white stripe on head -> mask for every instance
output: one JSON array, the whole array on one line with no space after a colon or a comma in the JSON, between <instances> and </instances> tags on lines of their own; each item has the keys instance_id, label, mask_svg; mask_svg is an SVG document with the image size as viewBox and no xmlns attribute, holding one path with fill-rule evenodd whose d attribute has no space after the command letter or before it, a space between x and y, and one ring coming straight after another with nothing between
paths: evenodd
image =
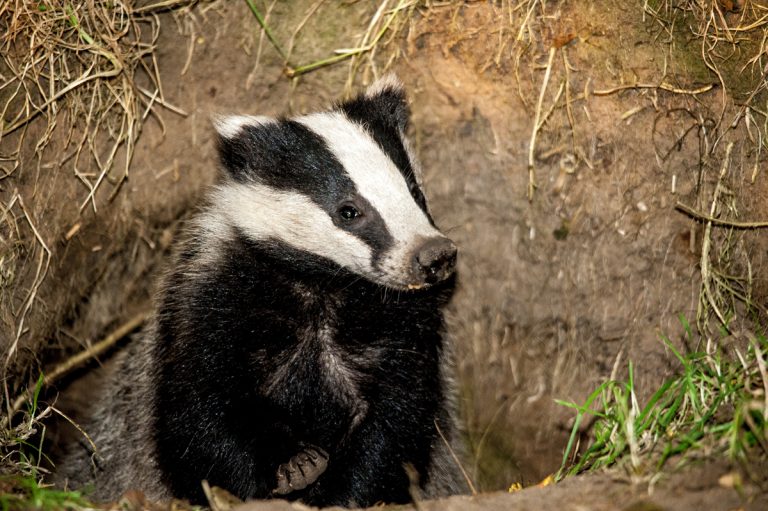
<instances>
[{"instance_id":1,"label":"white stripe on head","mask_svg":"<svg viewBox=\"0 0 768 511\"><path fill-rule=\"evenodd\" d=\"M388 73L378 79L365 90L364 97L371 99L389 90L403 93L404 86L398 77L393 73ZM410 142L402 131L403 130L399 130L399 135L410 162L413 173L419 187L423 189L423 172L420 163L416 157Z\"/></svg>"},{"instance_id":2,"label":"white stripe on head","mask_svg":"<svg viewBox=\"0 0 768 511\"><path fill-rule=\"evenodd\" d=\"M330 150L341 163L360 194L378 211L394 240L394 245L379 263L379 267L392 279L403 285L410 263L410 253L426 238L442 236L431 224L410 194L406 180L394 163L363 128L350 120L342 112L327 112L303 116L295 119L324 139Z\"/></svg>"},{"instance_id":3,"label":"white stripe on head","mask_svg":"<svg viewBox=\"0 0 768 511\"><path fill-rule=\"evenodd\" d=\"M396 91L404 95L404 86L395 73L388 73L378 79L367 88L364 94L364 97L371 99L387 91ZM419 187L423 189L423 172L420 163L416 157L410 142L401 129L399 135L409 160L416 180Z\"/></svg>"},{"instance_id":4,"label":"white stripe on head","mask_svg":"<svg viewBox=\"0 0 768 511\"><path fill-rule=\"evenodd\" d=\"M372 250L363 240L339 228L333 224L331 217L308 197L297 192L277 190L268 186L257 183L240 184L228 182L215 188L212 202L214 215L224 215L224 224L238 226L249 238L256 240L274 239L300 250L327 258L348 269L362 275L370 275L372 271L371 262Z\"/></svg>"},{"instance_id":5,"label":"white stripe on head","mask_svg":"<svg viewBox=\"0 0 768 511\"><path fill-rule=\"evenodd\" d=\"M276 122L275 119L265 116L239 115L233 115L229 116L221 116L214 118L214 126L217 132L223 137L228 139L235 138L245 126L259 126Z\"/></svg>"}]
</instances>

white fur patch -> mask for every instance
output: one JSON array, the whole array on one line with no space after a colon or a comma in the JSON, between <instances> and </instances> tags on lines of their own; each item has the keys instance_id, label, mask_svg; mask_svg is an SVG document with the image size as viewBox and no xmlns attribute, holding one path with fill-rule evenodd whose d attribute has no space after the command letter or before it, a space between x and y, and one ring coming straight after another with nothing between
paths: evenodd
<instances>
[{"instance_id":1,"label":"white fur patch","mask_svg":"<svg viewBox=\"0 0 768 511\"><path fill-rule=\"evenodd\" d=\"M382 92L386 90L390 90L403 91L403 84L394 73L388 73L377 80L366 89L365 93L365 97L370 98L374 97Z\"/></svg>"},{"instance_id":2,"label":"white fur patch","mask_svg":"<svg viewBox=\"0 0 768 511\"><path fill-rule=\"evenodd\" d=\"M265 116L239 115L234 115L230 116L225 116L214 118L214 126L216 130L222 137L230 139L236 137L245 126L257 126L276 122L275 119Z\"/></svg>"},{"instance_id":3,"label":"white fur patch","mask_svg":"<svg viewBox=\"0 0 768 511\"><path fill-rule=\"evenodd\" d=\"M187 273L200 272L204 273L217 266L219 262L222 251L222 241L232 238L233 232L232 226L225 216L215 210L207 210L194 219L189 232L203 241L200 245L200 250L194 264L187 268Z\"/></svg>"},{"instance_id":4,"label":"white fur patch","mask_svg":"<svg viewBox=\"0 0 768 511\"><path fill-rule=\"evenodd\" d=\"M215 238L218 234L225 225L237 226L252 239L259 240L274 239L300 250L324 257L358 274L367 275L371 274L371 248L359 238L335 226L328 214L306 196L292 191L281 191L259 183L244 184L230 182L218 186L214 191L212 214L200 224Z\"/></svg>"},{"instance_id":5,"label":"white fur patch","mask_svg":"<svg viewBox=\"0 0 768 511\"><path fill-rule=\"evenodd\" d=\"M364 96L368 98L372 98L387 90L394 90L400 92L405 88L399 78L393 73L388 73L378 79L366 89ZM400 132L399 134L406 152L410 161L415 177L419 187L423 187L423 171L408 139L406 138L404 133Z\"/></svg>"},{"instance_id":6,"label":"white fur patch","mask_svg":"<svg viewBox=\"0 0 768 511\"><path fill-rule=\"evenodd\" d=\"M328 112L308 115L295 119L323 138L331 151L341 163L363 197L378 211L394 240L394 245L378 264L381 275L362 273L373 279L394 286L406 287L412 283L407 281L411 264L410 255L425 239L442 235L430 223L409 192L406 180L393 162L362 127L352 122L341 112Z\"/></svg>"},{"instance_id":7,"label":"white fur patch","mask_svg":"<svg viewBox=\"0 0 768 511\"><path fill-rule=\"evenodd\" d=\"M328 383L338 391L340 396L345 402L346 406L355 411L350 429L355 429L364 418L368 409L367 403L361 394L358 384L361 375L347 362L348 354L335 343L335 331L327 321L320 326L316 333L316 337L320 344L320 362L324 369L323 374L328 378Z\"/></svg>"}]
</instances>

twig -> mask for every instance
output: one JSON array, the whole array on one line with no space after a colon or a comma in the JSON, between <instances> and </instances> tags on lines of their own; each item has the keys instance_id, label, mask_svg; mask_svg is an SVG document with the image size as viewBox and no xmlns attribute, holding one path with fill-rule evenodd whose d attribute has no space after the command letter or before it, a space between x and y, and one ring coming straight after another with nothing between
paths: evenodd
<instances>
[{"instance_id":1,"label":"twig","mask_svg":"<svg viewBox=\"0 0 768 511\"><path fill-rule=\"evenodd\" d=\"M118 341L143 324L149 316L149 312L145 311L134 316L111 333L106 337L85 350L75 355L56 367L44 377L44 385L50 385L64 375L85 362L102 354Z\"/></svg>"},{"instance_id":2,"label":"twig","mask_svg":"<svg viewBox=\"0 0 768 511\"><path fill-rule=\"evenodd\" d=\"M678 94L696 95L704 93L710 90L714 87L714 84L710 84L694 89L685 89L677 88L667 83L655 84L644 84L640 83L638 84L618 86L613 88L592 91L592 94L596 96L605 96L626 90L637 89L659 89Z\"/></svg>"},{"instance_id":3,"label":"twig","mask_svg":"<svg viewBox=\"0 0 768 511\"><path fill-rule=\"evenodd\" d=\"M711 245L711 233L713 222L707 221L703 238L701 260L700 264L701 268L702 283L704 290L704 295L723 326L727 329L728 324L717 304L710 285L710 262L709 257ZM709 217L714 217L719 197L722 190L722 181L728 170L731 154L735 142L730 142L726 148L726 152L713 196Z\"/></svg>"},{"instance_id":4,"label":"twig","mask_svg":"<svg viewBox=\"0 0 768 511\"><path fill-rule=\"evenodd\" d=\"M7 366L18 347L18 343L24 331L24 322L33 304L40 286L46 277L49 267L52 255L50 250L34 224L20 194L16 191L15 197L7 207L8 211L12 207L14 202L17 200L24 216L24 217L32 230L36 240L42 246L43 250L40 254L40 258L32 285L27 296L24 301L23 309L21 313L17 330L14 340L6 356L5 365Z\"/></svg>"},{"instance_id":5,"label":"twig","mask_svg":"<svg viewBox=\"0 0 768 511\"><path fill-rule=\"evenodd\" d=\"M192 4L197 2L197 0L166 0L144 6L131 9L131 13L133 14L152 13L158 11L175 9L181 6Z\"/></svg>"},{"instance_id":6,"label":"twig","mask_svg":"<svg viewBox=\"0 0 768 511\"><path fill-rule=\"evenodd\" d=\"M136 85L137 90L149 98L152 102L157 103L169 110L175 113L184 117L189 116L188 112L158 97L158 91L151 93L143 87Z\"/></svg>"},{"instance_id":7,"label":"twig","mask_svg":"<svg viewBox=\"0 0 768 511\"><path fill-rule=\"evenodd\" d=\"M91 447L94 454L98 453L98 449L88 433L78 424L71 418L60 410L52 406L51 405L51 410L59 415L71 424L87 441Z\"/></svg>"},{"instance_id":8,"label":"twig","mask_svg":"<svg viewBox=\"0 0 768 511\"><path fill-rule=\"evenodd\" d=\"M134 316L100 341L70 358L66 360L44 376L42 384L45 387L49 386L61 377L85 362L102 354L116 343L145 322L150 313L145 311ZM7 416L2 418L0 422L0 429L4 429L9 423L11 419L21 408L24 404L34 392L36 386L31 386L14 400Z\"/></svg>"},{"instance_id":9,"label":"twig","mask_svg":"<svg viewBox=\"0 0 768 511\"><path fill-rule=\"evenodd\" d=\"M407 462L403 464L403 468L409 481L409 488L408 488L412 503L416 511L424 511L422 503L422 496L420 490L420 480L419 473L413 465L412 463Z\"/></svg>"},{"instance_id":10,"label":"twig","mask_svg":"<svg viewBox=\"0 0 768 511\"><path fill-rule=\"evenodd\" d=\"M681 202L677 202L675 205L675 209L684 213L698 221L707 222L718 226L731 227L737 229L751 229L768 228L768 221L743 222L720 219L714 217L696 210L693 208Z\"/></svg>"},{"instance_id":11,"label":"twig","mask_svg":"<svg viewBox=\"0 0 768 511\"><path fill-rule=\"evenodd\" d=\"M529 3L529 7L526 13L526 15L519 29L516 39L518 42L523 40L523 34L526 28L530 28L529 21L534 10L539 0L534 0Z\"/></svg>"},{"instance_id":12,"label":"twig","mask_svg":"<svg viewBox=\"0 0 768 511\"><path fill-rule=\"evenodd\" d=\"M567 51L563 46L562 53L564 67L566 76L565 81L565 92L566 96L565 98L566 112L571 130L571 149L575 152L576 141L575 124L575 119L573 114L571 105L570 82L570 64L567 57Z\"/></svg>"},{"instance_id":13,"label":"twig","mask_svg":"<svg viewBox=\"0 0 768 511\"><path fill-rule=\"evenodd\" d=\"M529 146L528 163L528 171L529 177L527 195L529 201L533 200L533 195L536 187L534 163L534 156L536 140L538 132L541 127L541 114L542 104L550 77L556 49L554 46L550 48L548 61L537 104L535 117Z\"/></svg>"},{"instance_id":14,"label":"twig","mask_svg":"<svg viewBox=\"0 0 768 511\"><path fill-rule=\"evenodd\" d=\"M477 491L471 479L467 473L455 452L438 425L437 421L434 421L435 426L438 433L448 449L452 457L456 464L459 468L469 487L473 495L477 495Z\"/></svg>"},{"instance_id":15,"label":"twig","mask_svg":"<svg viewBox=\"0 0 768 511\"><path fill-rule=\"evenodd\" d=\"M755 358L757 362L758 368L762 378L763 386L764 401L763 420L768 422L768 369L766 369L766 363L760 348L760 344L751 333L747 334L755 352Z\"/></svg>"}]
</instances>

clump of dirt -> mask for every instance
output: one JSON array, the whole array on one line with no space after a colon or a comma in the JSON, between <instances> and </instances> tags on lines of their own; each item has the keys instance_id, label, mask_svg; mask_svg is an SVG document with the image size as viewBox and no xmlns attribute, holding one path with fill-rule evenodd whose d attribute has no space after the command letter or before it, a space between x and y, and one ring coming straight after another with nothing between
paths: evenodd
<instances>
[{"instance_id":1,"label":"clump of dirt","mask_svg":"<svg viewBox=\"0 0 768 511\"><path fill-rule=\"evenodd\" d=\"M755 150L756 123L749 123L710 68L669 67L669 45L659 43L659 28L636 4L564 2L552 5L500 1L413 6L369 61L358 60L357 84L390 67L399 74L409 92L413 116L411 134L425 169L425 187L435 219L460 247L460 285L449 315L450 333L456 344L463 419L470 456L466 466L483 490L507 489L513 482L533 483L558 470L573 418L572 410L556 404L555 398L581 403L600 382L624 373L628 360L634 363L638 394L645 394L678 367L660 338L663 333L677 347L686 348L681 314L696 323L701 297L704 226L674 208L679 202L699 212L709 212L715 190L727 186L716 201L718 215L749 211L749 219L768 219L766 176L752 168L765 166L765 152ZM284 75L284 62L261 32L244 3L218 2L179 16L159 14L165 29L158 34L156 57L162 75L164 102L186 112L148 116L132 158L130 176L115 197L96 196L99 215L76 210L76 186L61 171L43 182L46 193L36 193L39 173L19 172L0 181L4 195L19 190L42 239L52 250L50 269L34 303L45 304L31 320L30 343L19 350L14 378L28 385L39 366L31 363L34 357L49 366L82 346L89 345L133 313L149 307L150 285L179 222L216 176L211 116L224 113L280 114L310 111L345 95L351 72L347 62L289 80ZM276 2L267 17L272 32L289 41L293 62L309 62L355 44L372 13L365 1L339 7L309 2ZM754 304L766 302L765 240L759 231L741 237L714 237L712 253L735 245L733 268L751 272ZM605 479L594 487L579 481L587 502L605 490ZM41 253L28 251L17 267L36 268ZM35 160L31 144L19 156L22 169ZM621 494L623 486L606 497L606 507ZM673 505L672 490L660 506ZM726 152L731 161L721 177ZM52 159L51 168L60 169L63 162ZM701 498L722 498L719 490Z\"/></svg>"}]
</instances>

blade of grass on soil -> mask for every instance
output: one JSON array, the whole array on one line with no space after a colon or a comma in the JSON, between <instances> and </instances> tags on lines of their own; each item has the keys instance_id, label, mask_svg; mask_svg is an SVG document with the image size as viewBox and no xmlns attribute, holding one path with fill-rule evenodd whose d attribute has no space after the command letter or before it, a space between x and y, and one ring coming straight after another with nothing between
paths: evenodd
<instances>
[{"instance_id":1,"label":"blade of grass on soil","mask_svg":"<svg viewBox=\"0 0 768 511\"><path fill-rule=\"evenodd\" d=\"M663 470L671 459L684 460L698 454L726 453L731 459L744 460L757 453L764 457L768 454L767 428L768 406L762 392L767 384L766 371L761 368L762 354L768 347L768 341L764 335L751 336L745 354L730 355L722 349L712 353L695 352L683 355L665 336L662 341L680 362L680 371L662 383L641 408L635 400L635 372L630 362L627 381L609 380L598 386L582 405L556 400L558 404L578 410L557 478L605 467L631 464L633 474L652 476L653 472ZM590 444L580 453L575 453L580 426L586 414L594 415ZM694 336L685 318L680 319L689 338Z\"/></svg>"}]
</instances>

